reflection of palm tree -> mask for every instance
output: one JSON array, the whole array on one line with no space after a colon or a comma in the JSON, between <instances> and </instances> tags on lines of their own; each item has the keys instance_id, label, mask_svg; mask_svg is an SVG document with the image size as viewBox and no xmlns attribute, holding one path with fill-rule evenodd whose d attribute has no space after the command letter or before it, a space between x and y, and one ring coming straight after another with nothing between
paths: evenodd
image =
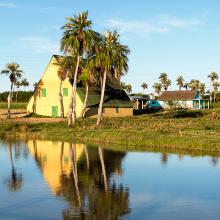
<instances>
[{"instance_id":1,"label":"reflection of palm tree","mask_svg":"<svg viewBox=\"0 0 220 220\"><path fill-rule=\"evenodd\" d=\"M103 151L101 147L99 147L98 151L99 149L99 155L102 169L102 173L104 180L104 184L106 192L108 189L107 183L107 179L105 165L104 160Z\"/></svg>"},{"instance_id":2,"label":"reflection of palm tree","mask_svg":"<svg viewBox=\"0 0 220 220\"><path fill-rule=\"evenodd\" d=\"M167 164L168 160L168 154L166 153L162 153L161 158L161 163L163 164Z\"/></svg>"},{"instance_id":3,"label":"reflection of palm tree","mask_svg":"<svg viewBox=\"0 0 220 220\"><path fill-rule=\"evenodd\" d=\"M78 177L77 168L76 153L76 148L75 144L73 149L73 147L71 143L70 142L69 149L70 158L72 169L73 175L75 187L78 201L79 205L80 208L81 206L81 202L79 190L78 183Z\"/></svg>"},{"instance_id":4,"label":"reflection of palm tree","mask_svg":"<svg viewBox=\"0 0 220 220\"><path fill-rule=\"evenodd\" d=\"M214 156L212 157L211 158L211 163L213 166L217 166L219 161L219 157Z\"/></svg>"},{"instance_id":5,"label":"reflection of palm tree","mask_svg":"<svg viewBox=\"0 0 220 220\"><path fill-rule=\"evenodd\" d=\"M37 144L35 140L33 140L34 154L35 160L37 157L37 153L38 155L37 150Z\"/></svg>"},{"instance_id":6,"label":"reflection of palm tree","mask_svg":"<svg viewBox=\"0 0 220 220\"><path fill-rule=\"evenodd\" d=\"M84 145L85 157L86 155L87 168L89 171L89 159L88 150L86 145Z\"/></svg>"},{"instance_id":7,"label":"reflection of palm tree","mask_svg":"<svg viewBox=\"0 0 220 220\"><path fill-rule=\"evenodd\" d=\"M106 192L103 182L99 182L103 177L103 171L104 171L106 179L107 180L115 170L120 169L121 163L122 158L124 157L124 153L117 153L109 151L104 151L101 147L97 150L92 148L88 148L88 153L90 157L90 168L89 173L87 169L87 164L86 157L82 160L79 161L80 172L78 174L78 179L80 187L79 189L81 193L80 196L81 201L81 205L79 208L77 194L73 192L75 191L72 186L74 180L72 176L64 175L61 179L61 185L60 189L57 193L57 195L62 196L67 202L68 200L69 207L63 211L63 219L74 219L84 219L112 219L117 220L130 212L129 205L129 190L121 185L117 185L114 181L109 181L108 186L108 191ZM105 168L104 159L110 162ZM74 152L72 149L72 155L74 155ZM75 161L72 161L73 166ZM102 165L100 167L100 161ZM74 160L74 156L72 157Z\"/></svg>"},{"instance_id":8,"label":"reflection of palm tree","mask_svg":"<svg viewBox=\"0 0 220 220\"><path fill-rule=\"evenodd\" d=\"M22 185L22 174L18 174L14 165L13 157L12 152L12 146L10 141L9 146L9 155L11 163L11 175L10 179L7 180L7 184L10 191L16 191L20 190L20 189Z\"/></svg>"},{"instance_id":9,"label":"reflection of palm tree","mask_svg":"<svg viewBox=\"0 0 220 220\"><path fill-rule=\"evenodd\" d=\"M62 176L63 174L63 158L64 146L64 142L62 142L61 145L60 160L61 174Z\"/></svg>"}]
</instances>

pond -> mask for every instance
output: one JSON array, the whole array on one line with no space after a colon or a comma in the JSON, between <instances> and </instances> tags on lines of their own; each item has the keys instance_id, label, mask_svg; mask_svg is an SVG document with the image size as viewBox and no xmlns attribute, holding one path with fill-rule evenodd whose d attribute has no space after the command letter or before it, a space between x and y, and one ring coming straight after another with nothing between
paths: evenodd
<instances>
[{"instance_id":1,"label":"pond","mask_svg":"<svg viewBox=\"0 0 220 220\"><path fill-rule=\"evenodd\" d=\"M211 220L220 219L220 165L217 157L145 152L121 152L106 150L101 146L92 146L81 144L35 140L29 140L25 142L12 142L0 141L0 220L15 220L74 219L95 219L100 220L107 219L111 220L124 219L144 219L171 220L175 219L182 220L190 219Z\"/></svg>"}]
</instances>

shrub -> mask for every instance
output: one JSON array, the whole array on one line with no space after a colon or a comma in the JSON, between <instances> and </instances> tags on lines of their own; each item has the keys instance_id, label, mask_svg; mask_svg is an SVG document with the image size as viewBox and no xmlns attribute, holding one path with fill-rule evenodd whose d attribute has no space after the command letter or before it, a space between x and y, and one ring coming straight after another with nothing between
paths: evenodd
<instances>
[{"instance_id":1,"label":"shrub","mask_svg":"<svg viewBox=\"0 0 220 220\"><path fill-rule=\"evenodd\" d=\"M203 113L199 110L175 110L177 111L172 111L166 114L165 113L165 117L174 118L195 118L203 116Z\"/></svg>"}]
</instances>

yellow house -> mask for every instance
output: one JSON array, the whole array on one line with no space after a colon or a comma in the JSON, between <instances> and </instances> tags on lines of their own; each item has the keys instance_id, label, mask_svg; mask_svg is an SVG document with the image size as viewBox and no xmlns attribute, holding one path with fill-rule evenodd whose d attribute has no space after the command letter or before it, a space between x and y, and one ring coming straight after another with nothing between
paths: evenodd
<instances>
[{"instance_id":1,"label":"yellow house","mask_svg":"<svg viewBox=\"0 0 220 220\"><path fill-rule=\"evenodd\" d=\"M56 63L60 56L53 55L42 77L39 82L37 87L27 106L27 113L35 113L39 115L53 117L58 117L61 115L60 104L58 96L59 92L60 80L57 74L59 67ZM133 115L133 107L132 103L127 95L124 90L121 89L119 82L107 83L106 87L103 114L104 117L122 117L129 116ZM97 113L100 96L100 88L94 87L89 88L89 94L88 98L86 116L89 117L96 117ZM71 96L72 86L68 78L62 82L62 90L64 106L64 113L66 117L68 114L68 108ZM79 117L82 109L85 95L84 88L78 88L76 96L76 116Z\"/></svg>"}]
</instances>

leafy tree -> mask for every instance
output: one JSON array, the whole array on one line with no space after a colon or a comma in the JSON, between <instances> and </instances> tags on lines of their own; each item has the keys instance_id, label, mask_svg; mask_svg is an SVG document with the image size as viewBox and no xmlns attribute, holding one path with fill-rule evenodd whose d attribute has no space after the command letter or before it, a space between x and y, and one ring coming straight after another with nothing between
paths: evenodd
<instances>
[{"instance_id":1,"label":"leafy tree","mask_svg":"<svg viewBox=\"0 0 220 220\"><path fill-rule=\"evenodd\" d=\"M130 84L126 84L123 82L120 83L120 84L122 88L126 91L126 93L130 94L132 91L132 85Z\"/></svg>"},{"instance_id":2,"label":"leafy tree","mask_svg":"<svg viewBox=\"0 0 220 220\"><path fill-rule=\"evenodd\" d=\"M90 67L87 60L86 62L85 60L85 64L82 70L82 73L79 79L81 83L82 83L85 88L85 96L82 109L80 117L84 118L87 106L87 102L89 93L89 87L90 85L94 85L96 81L95 80L95 76L94 78L95 72L94 74L95 69Z\"/></svg>"},{"instance_id":3,"label":"leafy tree","mask_svg":"<svg viewBox=\"0 0 220 220\"><path fill-rule=\"evenodd\" d=\"M61 67L58 69L58 77L60 81L59 92L59 97L61 109L61 118L64 118L64 106L63 101L62 88L62 84L65 79L66 79L67 75L67 74L66 70Z\"/></svg>"},{"instance_id":4,"label":"leafy tree","mask_svg":"<svg viewBox=\"0 0 220 220\"><path fill-rule=\"evenodd\" d=\"M177 84L177 85L179 88L180 91L184 86L184 80L183 76L179 75L181 76L178 76L176 80Z\"/></svg>"},{"instance_id":5,"label":"leafy tree","mask_svg":"<svg viewBox=\"0 0 220 220\"><path fill-rule=\"evenodd\" d=\"M155 92L159 95L161 92L162 88L162 84L160 83L155 83L153 86L153 87L155 90Z\"/></svg>"},{"instance_id":6,"label":"leafy tree","mask_svg":"<svg viewBox=\"0 0 220 220\"><path fill-rule=\"evenodd\" d=\"M208 79L209 77L211 81L212 90L211 88L210 95L210 99L212 102L212 96L214 96L214 100L215 102L216 92L215 88L214 83L218 81L219 77L218 73L214 72L212 72L208 75Z\"/></svg>"},{"instance_id":7,"label":"leafy tree","mask_svg":"<svg viewBox=\"0 0 220 220\"><path fill-rule=\"evenodd\" d=\"M116 67L118 70L120 65L120 71L123 72L127 72L128 68L127 64L128 60L128 55L130 51L126 45L124 45L120 44L119 39L119 35L116 31L114 32L106 32L106 35L102 37L104 38L99 43L98 48L98 52L92 61L92 65L95 67L100 67L101 71L102 84L101 85L101 96L98 111L97 126L100 126L102 117L104 99L106 82L107 77Z\"/></svg>"},{"instance_id":8,"label":"leafy tree","mask_svg":"<svg viewBox=\"0 0 220 220\"><path fill-rule=\"evenodd\" d=\"M198 88L198 89L202 95L205 94L205 90L206 88L205 83L199 83Z\"/></svg>"},{"instance_id":9,"label":"leafy tree","mask_svg":"<svg viewBox=\"0 0 220 220\"><path fill-rule=\"evenodd\" d=\"M66 24L61 28L64 30L63 35L61 41L61 51L71 56L75 59L75 63L76 63L74 72L69 72L72 74L73 82L73 86L70 104L69 109L69 118L68 123L69 127L70 125L75 123L76 115L76 91L77 85L78 73L80 62L83 56L85 56L91 45L94 40L98 38L99 35L91 29L92 23L92 21L88 19L88 12L84 12L82 13L81 13L77 16L72 17L68 17Z\"/></svg>"},{"instance_id":10,"label":"leafy tree","mask_svg":"<svg viewBox=\"0 0 220 220\"><path fill-rule=\"evenodd\" d=\"M189 83L187 82L185 82L183 86L183 89L184 87L187 91L189 87Z\"/></svg>"},{"instance_id":11,"label":"leafy tree","mask_svg":"<svg viewBox=\"0 0 220 220\"><path fill-rule=\"evenodd\" d=\"M18 91L21 86L22 86L20 81L16 81L15 83L16 91L17 89L16 94L16 96L15 99L17 103L18 94Z\"/></svg>"},{"instance_id":12,"label":"leafy tree","mask_svg":"<svg viewBox=\"0 0 220 220\"><path fill-rule=\"evenodd\" d=\"M20 83L22 87L23 86L24 87L24 91L25 91L25 87L28 87L29 85L29 83L25 77L24 79L22 79Z\"/></svg>"},{"instance_id":13,"label":"leafy tree","mask_svg":"<svg viewBox=\"0 0 220 220\"><path fill-rule=\"evenodd\" d=\"M218 91L219 86L220 88L220 83L218 82L213 82L213 85L212 83L214 90L214 102L216 102L216 94Z\"/></svg>"},{"instance_id":14,"label":"leafy tree","mask_svg":"<svg viewBox=\"0 0 220 220\"><path fill-rule=\"evenodd\" d=\"M192 79L189 83L189 88L192 90L198 90L199 88L200 81L195 79Z\"/></svg>"},{"instance_id":15,"label":"leafy tree","mask_svg":"<svg viewBox=\"0 0 220 220\"><path fill-rule=\"evenodd\" d=\"M23 72L24 71L20 69L20 65L16 63L10 63L8 64L7 64L5 69L1 71L1 75L2 74L8 75L11 83L10 90L8 97L8 109L7 118L11 118L11 113L10 113L12 98L12 94L13 88L15 84L18 80L19 79L22 77Z\"/></svg>"},{"instance_id":16,"label":"leafy tree","mask_svg":"<svg viewBox=\"0 0 220 220\"><path fill-rule=\"evenodd\" d=\"M166 92L168 89L168 88L171 84L172 83L170 79L168 79L168 77L167 73L161 73L159 77L160 82L161 82L162 87Z\"/></svg>"},{"instance_id":17,"label":"leafy tree","mask_svg":"<svg viewBox=\"0 0 220 220\"><path fill-rule=\"evenodd\" d=\"M144 92L147 88L148 90L148 84L145 82L143 82L141 86L143 89L143 95L144 93Z\"/></svg>"}]
</instances>

